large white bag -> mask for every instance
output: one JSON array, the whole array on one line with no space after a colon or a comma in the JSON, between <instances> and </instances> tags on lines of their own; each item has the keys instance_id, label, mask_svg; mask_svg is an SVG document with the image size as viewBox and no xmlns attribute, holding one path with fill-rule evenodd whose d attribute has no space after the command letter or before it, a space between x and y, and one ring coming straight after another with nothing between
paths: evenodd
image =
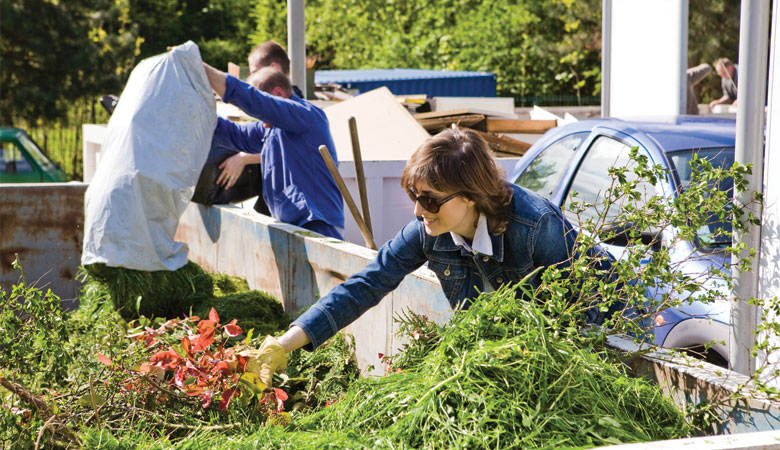
<instances>
[{"instance_id":1,"label":"large white bag","mask_svg":"<svg viewBox=\"0 0 780 450\"><path fill-rule=\"evenodd\" d=\"M85 222L82 264L103 263L109 266L149 271L178 269L187 263L187 245L173 240L178 222L192 195L209 150L217 120L215 100L204 70L198 46L190 41L168 52L141 61L132 72L108 124L97 170L85 194Z\"/></svg>"}]
</instances>

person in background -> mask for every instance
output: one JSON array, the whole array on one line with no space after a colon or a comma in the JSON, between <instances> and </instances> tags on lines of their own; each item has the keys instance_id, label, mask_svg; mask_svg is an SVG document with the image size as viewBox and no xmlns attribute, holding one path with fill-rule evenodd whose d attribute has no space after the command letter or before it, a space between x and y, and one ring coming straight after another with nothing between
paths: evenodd
<instances>
[{"instance_id":1,"label":"person in background","mask_svg":"<svg viewBox=\"0 0 780 450\"><path fill-rule=\"evenodd\" d=\"M232 182L230 187L227 186L230 174L224 174L224 168L231 163L227 160L239 154L239 150L234 148L228 148L213 142L206 162L196 185L192 201L205 205L239 203L256 196L258 197L254 207L255 212L269 216L273 216L263 198L262 191L262 164L246 164L237 178ZM248 57L250 76L266 67L270 67L284 74L289 78L290 62L288 55L282 46L274 41L267 41L257 45L250 53ZM301 92L297 87L292 86L293 93L302 98Z\"/></svg>"},{"instance_id":2,"label":"person in background","mask_svg":"<svg viewBox=\"0 0 780 450\"><path fill-rule=\"evenodd\" d=\"M721 78L721 84L723 95L721 98L714 100L709 103L709 108L712 109L715 105L722 104L732 104L733 106L737 106L738 77L738 65L734 64L727 58L719 58L714 64L716 71Z\"/></svg>"},{"instance_id":3,"label":"person in background","mask_svg":"<svg viewBox=\"0 0 780 450\"><path fill-rule=\"evenodd\" d=\"M686 109L686 114L695 115L699 115L698 98L696 86L707 76L711 73L712 69L710 65L706 63L701 64L686 70L687 82Z\"/></svg>"},{"instance_id":4,"label":"person in background","mask_svg":"<svg viewBox=\"0 0 780 450\"><path fill-rule=\"evenodd\" d=\"M435 273L452 308L468 308L480 292L490 292L504 285L516 283L539 268L555 266L565 267L570 264L577 234L558 207L536 194L505 181L503 171L492 156L485 140L472 130L455 128L445 130L427 140L411 157L401 175L401 185L415 205L414 213L417 217L399 231L396 236L381 247L375 259L361 271L333 289L297 318L279 340L269 335L258 350L253 350L252 356L260 362L260 375L266 385L270 385L273 371L286 366L286 353L301 347L313 350L375 305L399 285L405 276L425 264ZM592 308L586 315L586 322L602 323L607 314ZM609 270L612 259L605 253L597 253L598 269ZM541 282L541 271L530 279L535 287Z\"/></svg>"},{"instance_id":5,"label":"person in background","mask_svg":"<svg viewBox=\"0 0 780 450\"><path fill-rule=\"evenodd\" d=\"M293 93L289 78L281 72L269 67L261 69L250 76L251 85L203 63L211 87L224 101L235 105L251 116L262 121L238 124L219 117L213 140L218 145L240 151L224 161L217 183L230 190L247 165L262 163L262 195L273 217L279 221L299 226L336 239L343 239L344 220L342 196L318 149L320 145L326 145L333 159L338 162L326 115L322 110Z\"/></svg>"},{"instance_id":6,"label":"person in background","mask_svg":"<svg viewBox=\"0 0 780 450\"><path fill-rule=\"evenodd\" d=\"M240 158L240 150L229 146L226 140L212 138L212 143L206 161L197 181L191 201L208 206L243 202L254 197L258 197L253 208L256 212L268 216L272 215L262 195L262 177L261 164L245 164L238 176L229 177L224 171L232 157ZM259 149L254 147L246 150L250 153ZM262 90L258 84L252 86ZM255 77L255 83L259 81L259 77ZM251 83L252 79L247 80Z\"/></svg>"},{"instance_id":7,"label":"person in background","mask_svg":"<svg viewBox=\"0 0 780 450\"><path fill-rule=\"evenodd\" d=\"M283 73L289 78L290 74L290 60L288 54L280 44L275 41L266 41L257 45L250 53L248 59L250 74L254 73L265 67L271 67ZM293 92L299 97L304 98L301 91L297 86L292 86Z\"/></svg>"}]
</instances>

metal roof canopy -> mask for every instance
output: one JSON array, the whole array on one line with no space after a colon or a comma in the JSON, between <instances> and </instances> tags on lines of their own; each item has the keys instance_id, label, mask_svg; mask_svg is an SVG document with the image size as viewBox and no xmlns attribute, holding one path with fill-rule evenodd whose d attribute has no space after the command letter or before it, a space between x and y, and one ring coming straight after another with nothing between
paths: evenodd
<instances>
[{"instance_id":1,"label":"metal roof canopy","mask_svg":"<svg viewBox=\"0 0 780 450\"><path fill-rule=\"evenodd\" d=\"M355 70L318 70L316 73L316 82L323 83L347 81L355 82L360 81L395 80L409 80L443 78L459 78L481 76L495 77L495 74L489 72L469 71L452 71L442 70L398 68L396 69L377 69Z\"/></svg>"},{"instance_id":2,"label":"metal roof canopy","mask_svg":"<svg viewBox=\"0 0 780 450\"><path fill-rule=\"evenodd\" d=\"M425 94L429 97L495 97L497 88L497 76L489 72L467 71L456 71L400 68L396 69L331 70L319 70L315 72L315 81L320 84L337 83L348 89L357 89L362 94L380 87L387 87L396 95Z\"/></svg>"}]
</instances>

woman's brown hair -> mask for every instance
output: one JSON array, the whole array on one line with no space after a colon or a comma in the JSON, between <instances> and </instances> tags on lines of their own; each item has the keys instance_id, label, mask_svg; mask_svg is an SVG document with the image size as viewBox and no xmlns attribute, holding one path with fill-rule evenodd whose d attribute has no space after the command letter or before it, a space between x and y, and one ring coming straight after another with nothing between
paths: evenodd
<instances>
[{"instance_id":1,"label":"woman's brown hair","mask_svg":"<svg viewBox=\"0 0 780 450\"><path fill-rule=\"evenodd\" d=\"M454 127L445 130L430 138L419 147L411 157L402 173L401 180L401 187L408 191L421 181L441 192L461 192L463 196L475 202L476 209L487 217L489 232L496 234L503 232L506 228L513 191L504 179L505 174L504 169L497 165L484 139L472 130Z\"/></svg>"}]
</instances>

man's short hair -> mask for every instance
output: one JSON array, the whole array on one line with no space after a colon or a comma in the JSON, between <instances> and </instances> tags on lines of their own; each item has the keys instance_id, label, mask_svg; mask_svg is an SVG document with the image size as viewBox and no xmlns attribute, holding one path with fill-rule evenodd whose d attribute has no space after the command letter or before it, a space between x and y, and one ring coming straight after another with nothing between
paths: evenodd
<instances>
[{"instance_id":1,"label":"man's short hair","mask_svg":"<svg viewBox=\"0 0 780 450\"><path fill-rule=\"evenodd\" d=\"M248 82L250 84L257 89L272 94L275 87L280 87L285 94L285 98L289 98L292 94L292 86L288 76L271 67L264 67L250 75Z\"/></svg>"},{"instance_id":2,"label":"man's short hair","mask_svg":"<svg viewBox=\"0 0 780 450\"><path fill-rule=\"evenodd\" d=\"M250 71L253 66L268 67L273 63L277 63L284 74L289 76L290 68L290 61L286 51L280 44L275 41L267 41L257 45L254 49L253 49L248 58L250 67Z\"/></svg>"}]
</instances>

